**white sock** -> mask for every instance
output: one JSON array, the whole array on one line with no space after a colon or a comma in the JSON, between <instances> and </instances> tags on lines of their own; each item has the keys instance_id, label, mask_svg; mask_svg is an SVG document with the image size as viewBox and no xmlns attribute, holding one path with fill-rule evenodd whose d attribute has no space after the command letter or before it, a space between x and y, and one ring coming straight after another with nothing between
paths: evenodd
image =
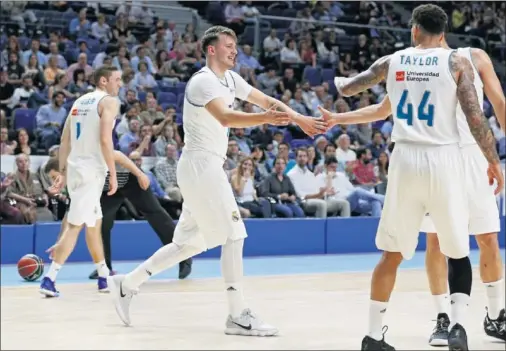
<instances>
[{"instance_id":1,"label":"white sock","mask_svg":"<svg viewBox=\"0 0 506 351\"><path fill-rule=\"evenodd\" d=\"M226 244L222 246L221 263L222 274L224 278L229 310L229 314L234 318L238 317L245 308L245 303L243 295L242 287L240 283L243 276L243 248L244 240L239 240L235 241L227 240Z\"/></svg>"},{"instance_id":2,"label":"white sock","mask_svg":"<svg viewBox=\"0 0 506 351\"><path fill-rule=\"evenodd\" d=\"M449 317L450 313L450 302L449 295L450 294L446 293L445 294L437 295L433 295L434 300L436 307L437 313L439 314L444 313L448 315Z\"/></svg>"},{"instance_id":3,"label":"white sock","mask_svg":"<svg viewBox=\"0 0 506 351\"><path fill-rule=\"evenodd\" d=\"M369 329L368 336L374 339L379 341L383 339L383 320L388 306L388 302L383 302L371 300L370 302L369 315Z\"/></svg>"},{"instance_id":4,"label":"white sock","mask_svg":"<svg viewBox=\"0 0 506 351\"><path fill-rule=\"evenodd\" d=\"M157 274L203 251L194 247L186 245L180 246L174 243L171 243L162 247L158 250L147 260L141 264L131 272L126 275L123 282L124 286L130 289L136 289L146 281L153 275Z\"/></svg>"},{"instance_id":5,"label":"white sock","mask_svg":"<svg viewBox=\"0 0 506 351\"><path fill-rule=\"evenodd\" d=\"M50 268L47 274L46 275L50 280L54 282L56 279L56 277L62 266L59 264L53 261L50 266Z\"/></svg>"},{"instance_id":6,"label":"white sock","mask_svg":"<svg viewBox=\"0 0 506 351\"><path fill-rule=\"evenodd\" d=\"M485 283L487 298L488 296L488 303L487 307L488 311L488 315L490 319L495 320L499 317L500 312L504 307L505 302L503 293L504 283L503 279L502 279L495 282Z\"/></svg>"},{"instance_id":7,"label":"white sock","mask_svg":"<svg viewBox=\"0 0 506 351\"><path fill-rule=\"evenodd\" d=\"M465 327L465 320L467 312L469 306L470 296L463 293L455 293L451 295L451 314L450 318L451 324L450 322L449 331L457 323Z\"/></svg>"},{"instance_id":8,"label":"white sock","mask_svg":"<svg viewBox=\"0 0 506 351\"><path fill-rule=\"evenodd\" d=\"M97 269L98 276L102 278L106 278L108 277L110 272L109 269L106 264L105 260L103 260L95 264Z\"/></svg>"}]
</instances>

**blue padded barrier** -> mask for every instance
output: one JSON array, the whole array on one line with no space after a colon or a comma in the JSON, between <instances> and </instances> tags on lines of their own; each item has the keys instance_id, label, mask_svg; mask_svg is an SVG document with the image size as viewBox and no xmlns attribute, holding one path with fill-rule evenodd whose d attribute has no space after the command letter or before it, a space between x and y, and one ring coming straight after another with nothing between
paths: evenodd
<instances>
[{"instance_id":1,"label":"blue padded barrier","mask_svg":"<svg viewBox=\"0 0 506 351\"><path fill-rule=\"evenodd\" d=\"M33 225L2 225L0 229L0 245L1 263L17 263L20 258L26 254L34 253L34 240L35 234Z\"/></svg>"}]
</instances>

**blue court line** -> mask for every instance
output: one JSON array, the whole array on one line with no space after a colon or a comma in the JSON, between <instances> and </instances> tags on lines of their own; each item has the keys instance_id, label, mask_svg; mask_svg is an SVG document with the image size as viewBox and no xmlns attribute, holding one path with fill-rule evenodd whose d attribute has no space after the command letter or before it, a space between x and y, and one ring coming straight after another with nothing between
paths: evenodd
<instances>
[{"instance_id":1,"label":"blue court line","mask_svg":"<svg viewBox=\"0 0 506 351\"><path fill-rule=\"evenodd\" d=\"M267 257L245 258L244 265L245 276L267 276L276 275L334 273L359 272L371 272L380 258L380 253L367 254L324 255L302 256L285 256ZM88 275L96 267L91 263L71 263L63 267L58 276L58 284L67 283L83 283L90 282ZM215 278L221 276L219 259L195 259L191 279L208 278ZM16 266L12 265L5 265L0 267L1 281L1 286L16 286L38 284L37 282L26 282L19 277ZM423 269L425 262L425 252L417 252L410 261L404 261L401 268L416 269ZM121 273L127 273L136 267L141 262L114 262L114 269ZM154 279L177 279L178 265L152 278ZM473 266L478 264L479 255L478 251L472 251L470 256ZM45 270L49 269L49 262L46 262ZM504 260L504 250L500 250Z\"/></svg>"}]
</instances>

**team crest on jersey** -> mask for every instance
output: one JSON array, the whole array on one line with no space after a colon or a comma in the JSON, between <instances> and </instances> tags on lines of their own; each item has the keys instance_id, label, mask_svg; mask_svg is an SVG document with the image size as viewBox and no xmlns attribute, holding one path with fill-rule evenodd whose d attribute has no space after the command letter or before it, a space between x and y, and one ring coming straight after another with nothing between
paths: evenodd
<instances>
[{"instance_id":1,"label":"team crest on jersey","mask_svg":"<svg viewBox=\"0 0 506 351\"><path fill-rule=\"evenodd\" d=\"M232 214L232 218L233 222L238 222L241 218L240 213L239 215L238 211L233 211Z\"/></svg>"},{"instance_id":2,"label":"team crest on jersey","mask_svg":"<svg viewBox=\"0 0 506 351\"><path fill-rule=\"evenodd\" d=\"M405 79L405 72L403 71L397 71L396 74L396 81L404 81Z\"/></svg>"}]
</instances>

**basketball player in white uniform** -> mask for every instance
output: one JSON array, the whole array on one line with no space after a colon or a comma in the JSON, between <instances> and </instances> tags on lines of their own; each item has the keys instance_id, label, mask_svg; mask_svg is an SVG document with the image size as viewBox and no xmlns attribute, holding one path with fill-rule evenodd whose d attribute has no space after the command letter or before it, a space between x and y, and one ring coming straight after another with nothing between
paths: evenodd
<instances>
[{"instance_id":1,"label":"basketball player in white uniform","mask_svg":"<svg viewBox=\"0 0 506 351\"><path fill-rule=\"evenodd\" d=\"M61 189L66 183L71 201L67 217L68 226L56 245L52 247L53 261L47 274L41 282L40 292L49 297L54 297L59 295L54 282L61 267L73 250L82 227L86 225L89 234L87 238L91 239L89 243L96 255L94 259L99 275L99 290L107 291L106 277L110 274L105 262L100 231L102 214L100 203L100 198L108 169L110 173L111 185L110 196L116 192L117 185L112 134L115 119L119 112L119 102L117 95L122 84L120 71L113 67L103 66L95 71L96 90L82 96L75 101L65 123L59 152L60 176L54 185L55 189Z\"/></svg>"},{"instance_id":2,"label":"basketball player in white uniform","mask_svg":"<svg viewBox=\"0 0 506 351\"><path fill-rule=\"evenodd\" d=\"M129 306L133 295L141 284L151 276L203 251L222 245L221 263L229 307L229 314L226 324L225 333L235 335L270 336L278 333L277 329L260 321L246 306L242 294L241 282L243 275L243 244L247 234L229 182L223 167L226 157L229 127L243 128L262 124L285 125L291 121L296 122L308 135L314 135L326 129L326 124L319 119L298 115L285 105L253 88L241 77L230 69L234 67L237 53L235 32L225 27L215 26L206 31L201 41L207 59L206 66L192 77L186 85L183 119L185 134L185 144L177 169L177 179L184 199L182 215L176 227L173 242L160 249L150 258L129 274L109 277L108 281L119 317L126 325L130 324ZM267 110L262 113L248 113L232 110L235 98L246 100ZM276 105L285 112L278 112L270 107Z\"/></svg>"},{"instance_id":3,"label":"basketball player in white uniform","mask_svg":"<svg viewBox=\"0 0 506 351\"><path fill-rule=\"evenodd\" d=\"M475 87L472 67L467 59L441 46L448 17L440 7L430 4L417 7L412 14L412 38L416 47L403 50L377 61L366 71L352 78L336 80L336 85L343 94L349 96L367 89L386 79L389 98L387 104L393 106L394 120L392 138L396 143L391 159L385 204L375 243L384 253L374 272L372 280L369 322L369 332L362 342L362 350L380 349L389 350L394 348L385 342L382 330L382 322L395 281L397 269L402 260L411 258L417 246L420 226L426 213L431 213L437 229L441 250L453 263L455 273L449 282L452 290L452 325L448 340L449 350L467 350L467 337L463 325L463 313L467 309L472 281L472 271L467 258L469 251L467 194L465 190L464 163L459 146L460 138L456 114L457 106L460 102L471 131L489 164L489 176L497 179L499 187L503 187L503 178L493 136L481 109ZM326 120L335 117L327 111L321 110Z\"/></svg>"},{"instance_id":4,"label":"basketball player in white uniform","mask_svg":"<svg viewBox=\"0 0 506 351\"><path fill-rule=\"evenodd\" d=\"M505 340L506 336L504 304L504 295L503 266L499 248L497 234L500 230L499 215L495 193L501 189L490 186L487 174L488 164L471 132L460 104L457 109L457 122L460 138L461 151L465 161L466 187L470 209L469 228L470 233L474 234L480 250L480 268L481 278L485 285L488 301L484 327L486 334L497 339ZM444 346L448 344L450 300L448 294L448 269L445 256L440 251L434 223L429 216L425 216L420 231L427 233L426 265L430 288L435 301L438 314L437 323L429 340L430 346ZM482 49L460 48L457 53L472 62L474 74L474 84L480 104L482 107L484 90L492 104L501 128L506 130L505 96L489 56ZM392 114L390 101L388 95L381 103L348 113L337 115L333 123L368 123L385 119ZM449 48L445 42L442 47Z\"/></svg>"}]
</instances>

